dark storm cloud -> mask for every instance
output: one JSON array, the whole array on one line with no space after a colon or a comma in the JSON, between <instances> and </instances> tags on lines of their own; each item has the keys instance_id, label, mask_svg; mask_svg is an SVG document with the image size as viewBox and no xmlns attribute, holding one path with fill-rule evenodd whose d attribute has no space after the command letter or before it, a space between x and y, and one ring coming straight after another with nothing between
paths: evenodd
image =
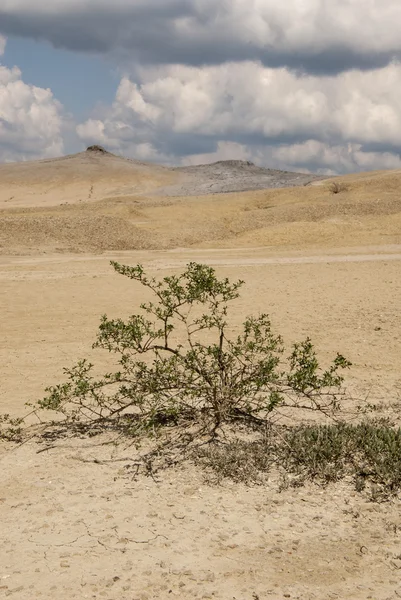
<instances>
[{"instance_id":1,"label":"dark storm cloud","mask_svg":"<svg viewBox=\"0 0 401 600\"><path fill-rule=\"evenodd\" d=\"M118 0L112 3L101 0L51 0L38 0L33 9L31 0L3 0L0 10L0 33L48 41L56 47L77 51L98 53L110 56L120 63L165 64L210 65L239 61L259 61L270 67L284 67L315 74L333 74L354 68L365 70L381 67L401 57L401 39L398 33L401 11L398 0L375 0L367 4L365 0L351 0L340 4L314 0L303 2L287 0L285 8L277 7L276 0L149 0Z\"/></svg>"},{"instance_id":2,"label":"dark storm cloud","mask_svg":"<svg viewBox=\"0 0 401 600\"><path fill-rule=\"evenodd\" d=\"M110 3L106 6L97 9L88 2L83 2L75 9L69 7L70 2L60 2L60 10L37 10L28 4L20 10L0 8L0 32L7 36L12 35L50 42L54 47L76 51L102 53L125 52L130 53L135 50L139 55L158 54L170 42L173 34L172 27L176 18L180 16L185 17L188 13L185 0L177 0L173 2L158 3L156 7L151 5L134 7L126 6L115 10ZM153 52L143 47L148 44L154 47Z\"/></svg>"}]
</instances>

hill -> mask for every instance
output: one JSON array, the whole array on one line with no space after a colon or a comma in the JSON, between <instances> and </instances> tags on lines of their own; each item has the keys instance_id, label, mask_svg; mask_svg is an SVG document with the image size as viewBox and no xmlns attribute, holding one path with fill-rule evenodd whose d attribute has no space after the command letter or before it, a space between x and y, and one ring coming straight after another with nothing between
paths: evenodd
<instances>
[{"instance_id":1,"label":"hill","mask_svg":"<svg viewBox=\"0 0 401 600\"><path fill-rule=\"evenodd\" d=\"M109 250L168 249L183 247L242 247L265 246L288 249L401 243L401 226L400 171L374 172L324 180L320 177L261 168L245 161L222 161L211 165L171 168L121 158L96 147L85 152L63 158L26 163L0 165L0 253L7 254L50 252L100 252Z\"/></svg>"}]
</instances>

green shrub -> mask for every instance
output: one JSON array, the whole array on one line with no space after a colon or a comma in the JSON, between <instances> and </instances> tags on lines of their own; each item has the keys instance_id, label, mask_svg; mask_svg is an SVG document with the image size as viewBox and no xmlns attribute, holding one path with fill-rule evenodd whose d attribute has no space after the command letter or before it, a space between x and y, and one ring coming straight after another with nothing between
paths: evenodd
<instances>
[{"instance_id":1,"label":"green shrub","mask_svg":"<svg viewBox=\"0 0 401 600\"><path fill-rule=\"evenodd\" d=\"M256 423L265 422L277 407L301 408L329 412L339 409L338 399L343 379L339 372L351 364L339 353L327 370L321 369L310 339L294 345L287 360L283 360L284 347L281 337L273 333L267 313L249 317L244 321L238 336L228 336L228 304L238 298L243 281L231 282L227 279L218 279L212 267L191 262L180 276L168 276L159 281L147 275L141 265L132 267L113 262L114 270L153 292L153 300L140 306L141 312L130 316L127 320L102 318L95 346L118 355L118 370L98 379L93 377L93 365L85 359L66 371L67 382L47 389L48 396L39 402L40 407L63 413L70 422L110 423L131 433L184 423L201 424L204 430L213 433L224 423L241 420Z\"/></svg>"}]
</instances>

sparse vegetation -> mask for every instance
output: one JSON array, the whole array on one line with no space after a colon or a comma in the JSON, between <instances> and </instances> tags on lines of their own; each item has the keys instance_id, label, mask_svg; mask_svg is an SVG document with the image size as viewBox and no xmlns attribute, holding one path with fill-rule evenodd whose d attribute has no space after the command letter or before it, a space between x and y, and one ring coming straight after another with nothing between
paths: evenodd
<instances>
[{"instance_id":1,"label":"sparse vegetation","mask_svg":"<svg viewBox=\"0 0 401 600\"><path fill-rule=\"evenodd\" d=\"M9 441L20 441L22 437L23 433L24 425L24 418L16 418L12 417L8 414L3 414L5 415L0 415L0 440Z\"/></svg>"},{"instance_id":2,"label":"sparse vegetation","mask_svg":"<svg viewBox=\"0 0 401 600\"><path fill-rule=\"evenodd\" d=\"M244 282L218 278L212 267L191 262L183 273L158 280L148 276L141 265L131 267L112 262L114 270L150 290L154 300L140 305L141 312L130 316L127 320L102 317L95 346L117 355L117 370L97 379L93 374L94 365L85 359L66 371L67 381L47 389L48 395L38 403L38 408L64 414L63 430L97 435L108 429L138 436L159 435L162 431L175 432L175 449L205 466L219 479L227 477L240 482L263 482L272 470L279 468L286 478L286 485L301 485L308 479L323 485L351 476L358 491L367 488L372 498L377 500L391 496L401 490L401 429L395 429L382 419L353 424L339 422L323 425L318 423L284 427L273 425L273 418L282 408L293 417L296 410L305 410L331 417L339 414L343 379L341 371L351 365L340 353L326 370L321 368L310 338L293 345L287 357L281 336L273 333L269 317L265 314L246 318L238 333L230 332L229 305L237 299ZM0 420L0 439L17 441L21 440L23 420L4 415ZM153 460L169 448L172 437L167 436L145 458L144 464L148 472L152 472ZM176 460L171 455L163 464L172 464Z\"/></svg>"},{"instance_id":3,"label":"sparse vegetation","mask_svg":"<svg viewBox=\"0 0 401 600\"><path fill-rule=\"evenodd\" d=\"M373 420L354 425L343 423L324 426L306 426L288 431L284 438L286 442L281 449L281 456L283 467L303 477L309 477L324 483L338 480L347 475L352 476L357 489L362 490L367 484L371 484L373 494L393 494L401 488L401 429L395 429L385 422Z\"/></svg>"},{"instance_id":4,"label":"sparse vegetation","mask_svg":"<svg viewBox=\"0 0 401 600\"><path fill-rule=\"evenodd\" d=\"M197 452L197 459L212 470L219 479L226 477L248 483L257 483L263 481L274 467L278 467L291 476L288 485L301 485L308 479L323 485L349 477L353 480L356 490L361 491L366 488L371 498L377 500L386 498L397 493L401 488L401 429L394 428L384 421L367 421L356 425L337 423L329 425L303 425L279 430L275 429L257 441L245 441L235 440L227 444L205 447Z\"/></svg>"}]
</instances>

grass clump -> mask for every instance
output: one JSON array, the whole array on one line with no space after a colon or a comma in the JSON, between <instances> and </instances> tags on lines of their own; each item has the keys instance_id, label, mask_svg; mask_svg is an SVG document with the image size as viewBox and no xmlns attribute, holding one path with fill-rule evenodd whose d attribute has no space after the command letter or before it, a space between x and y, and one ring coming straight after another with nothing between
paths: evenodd
<instances>
[{"instance_id":1,"label":"grass clump","mask_svg":"<svg viewBox=\"0 0 401 600\"><path fill-rule=\"evenodd\" d=\"M278 467L291 476L293 485L301 485L307 481L312 481L324 485L346 478L351 478L357 491L367 490L372 499L384 499L396 494L401 490L401 429L392 428L384 421L368 421L358 424L335 423L330 425L304 425L273 431L268 435L256 441L236 441L204 449L197 454L197 458L214 471L218 478L226 477L247 483L258 483L264 480L273 467Z\"/></svg>"},{"instance_id":2,"label":"grass clump","mask_svg":"<svg viewBox=\"0 0 401 600\"><path fill-rule=\"evenodd\" d=\"M0 440L11 442L20 442L22 439L24 427L24 418L17 418L13 417L8 414L0 415Z\"/></svg>"}]
</instances>

